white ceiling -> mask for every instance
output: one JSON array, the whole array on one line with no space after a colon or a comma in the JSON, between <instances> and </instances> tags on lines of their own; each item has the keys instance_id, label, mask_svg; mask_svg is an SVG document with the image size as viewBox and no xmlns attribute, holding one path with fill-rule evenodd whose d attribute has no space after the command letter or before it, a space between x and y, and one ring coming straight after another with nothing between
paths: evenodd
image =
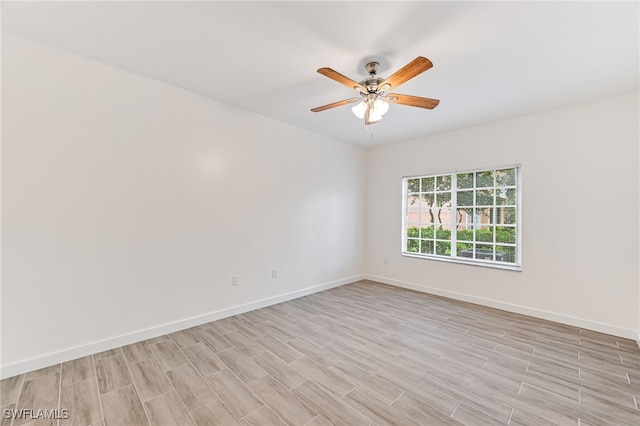
<instances>
[{"instance_id":1,"label":"white ceiling","mask_svg":"<svg viewBox=\"0 0 640 426\"><path fill-rule=\"evenodd\" d=\"M371 146L405 140L639 89L639 2L437 2L322 2L220 2L216 1L178 2L2 2L2 29L139 74L315 132L358 145ZM371 58L381 63L379 77L386 77L419 55L429 58L435 66L393 91L442 100L433 111L393 104L385 117L368 132L347 106L318 113L309 112L310 108L352 97L357 93L315 72L319 67L329 67L358 81L367 75L363 65Z\"/></svg>"}]
</instances>

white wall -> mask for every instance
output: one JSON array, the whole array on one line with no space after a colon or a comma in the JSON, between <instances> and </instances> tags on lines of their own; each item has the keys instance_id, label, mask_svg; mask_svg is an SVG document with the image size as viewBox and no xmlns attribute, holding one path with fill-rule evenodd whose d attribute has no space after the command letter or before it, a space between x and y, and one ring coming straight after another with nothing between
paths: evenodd
<instances>
[{"instance_id":1,"label":"white wall","mask_svg":"<svg viewBox=\"0 0 640 426\"><path fill-rule=\"evenodd\" d=\"M1 377L10 375L361 278L363 272L374 279L632 337L640 330L639 252L638 93L369 150L366 154L360 149L136 75L4 33L2 51L2 224ZM400 257L401 179L404 175L445 172L515 163L522 164L524 197L523 228L523 272L516 272ZM570 221L560 220L567 207L575 212ZM231 287L231 275L240 276L240 286ZM271 280L271 268L279 268L279 279ZM605 194L611 209L604 210L601 196Z\"/></svg>"},{"instance_id":2,"label":"white wall","mask_svg":"<svg viewBox=\"0 0 640 426\"><path fill-rule=\"evenodd\" d=\"M3 376L145 338L221 316L358 279L363 270L364 152L357 148L142 77L8 34L3 35L2 56L2 356ZM271 268L279 269L279 278L271 279ZM239 286L231 286L231 276L239 276Z\"/></svg>"},{"instance_id":3,"label":"white wall","mask_svg":"<svg viewBox=\"0 0 640 426\"><path fill-rule=\"evenodd\" d=\"M380 147L367 151L367 205L365 270L372 279L546 318L637 339L639 328L638 221L638 154L639 126L638 93L633 93L564 109L520 117L404 143ZM401 238L401 180L403 176L447 172L521 163L523 192L522 249L523 268L521 272L494 269L400 256Z\"/></svg>"}]
</instances>

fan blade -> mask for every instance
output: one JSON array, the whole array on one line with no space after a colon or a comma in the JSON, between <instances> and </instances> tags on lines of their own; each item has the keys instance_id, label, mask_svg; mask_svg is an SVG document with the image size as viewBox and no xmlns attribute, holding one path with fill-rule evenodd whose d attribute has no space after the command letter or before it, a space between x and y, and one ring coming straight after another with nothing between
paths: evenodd
<instances>
[{"instance_id":1,"label":"fan blade","mask_svg":"<svg viewBox=\"0 0 640 426\"><path fill-rule=\"evenodd\" d=\"M363 93L368 93L367 89L363 86L349 78L334 70L330 68L324 68L317 69L317 72L339 83Z\"/></svg>"},{"instance_id":2,"label":"fan blade","mask_svg":"<svg viewBox=\"0 0 640 426\"><path fill-rule=\"evenodd\" d=\"M411 79L432 67L433 65L429 59L419 56L389 77L378 85L379 91L388 91L389 89L397 87L410 79Z\"/></svg>"},{"instance_id":3,"label":"fan blade","mask_svg":"<svg viewBox=\"0 0 640 426\"><path fill-rule=\"evenodd\" d=\"M436 99L426 98L408 95L398 94L393 93L385 96L384 98L387 102L428 109L433 109L438 105L440 101Z\"/></svg>"},{"instance_id":4,"label":"fan blade","mask_svg":"<svg viewBox=\"0 0 640 426\"><path fill-rule=\"evenodd\" d=\"M320 112L329 109L337 107L356 102L362 100L359 98L352 98L348 99L336 102L322 106L311 109L312 112Z\"/></svg>"}]
</instances>

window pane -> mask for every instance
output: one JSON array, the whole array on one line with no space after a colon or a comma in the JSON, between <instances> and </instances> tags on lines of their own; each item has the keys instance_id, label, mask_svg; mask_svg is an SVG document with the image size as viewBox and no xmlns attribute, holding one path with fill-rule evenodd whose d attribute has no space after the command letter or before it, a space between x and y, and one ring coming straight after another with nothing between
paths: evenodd
<instances>
[{"instance_id":1,"label":"window pane","mask_svg":"<svg viewBox=\"0 0 640 426\"><path fill-rule=\"evenodd\" d=\"M516 208L514 207L503 207L498 209L500 214L499 213L498 220L500 220L496 223L505 224L515 224L516 222Z\"/></svg>"},{"instance_id":2,"label":"window pane","mask_svg":"<svg viewBox=\"0 0 640 426\"><path fill-rule=\"evenodd\" d=\"M516 205L516 192L515 188L509 189L501 188L496 189L496 205L500 206L505 205Z\"/></svg>"},{"instance_id":3,"label":"window pane","mask_svg":"<svg viewBox=\"0 0 640 426\"><path fill-rule=\"evenodd\" d=\"M407 184L407 189L409 193L415 193L420 192L420 180L418 179L408 179Z\"/></svg>"},{"instance_id":4,"label":"window pane","mask_svg":"<svg viewBox=\"0 0 640 426\"><path fill-rule=\"evenodd\" d=\"M516 186L516 169L512 168L510 169L496 170L496 186Z\"/></svg>"},{"instance_id":5,"label":"window pane","mask_svg":"<svg viewBox=\"0 0 640 426\"><path fill-rule=\"evenodd\" d=\"M476 187L481 188L488 187L492 187L494 186L493 175L493 171L482 171L480 172L476 172Z\"/></svg>"},{"instance_id":6,"label":"window pane","mask_svg":"<svg viewBox=\"0 0 640 426\"><path fill-rule=\"evenodd\" d=\"M451 189L451 175L445 175L441 176L437 176L437 190L440 191L447 191Z\"/></svg>"},{"instance_id":7,"label":"window pane","mask_svg":"<svg viewBox=\"0 0 640 426\"><path fill-rule=\"evenodd\" d=\"M501 243L516 243L516 227L504 227L498 226L500 227L496 227L496 242Z\"/></svg>"},{"instance_id":8,"label":"window pane","mask_svg":"<svg viewBox=\"0 0 640 426\"><path fill-rule=\"evenodd\" d=\"M407 237L419 237L419 228L416 226L411 226L407 228Z\"/></svg>"},{"instance_id":9,"label":"window pane","mask_svg":"<svg viewBox=\"0 0 640 426\"><path fill-rule=\"evenodd\" d=\"M458 241L473 241L474 235L474 234L473 230L469 229L458 229L457 233L457 237Z\"/></svg>"},{"instance_id":10,"label":"window pane","mask_svg":"<svg viewBox=\"0 0 640 426\"><path fill-rule=\"evenodd\" d=\"M424 239L433 239L434 237L434 227L432 226L428 226L426 227L422 227L420 231L420 237Z\"/></svg>"},{"instance_id":11,"label":"window pane","mask_svg":"<svg viewBox=\"0 0 640 426\"><path fill-rule=\"evenodd\" d=\"M493 223L494 212L494 208L475 208L475 223L480 225L485 224Z\"/></svg>"},{"instance_id":12,"label":"window pane","mask_svg":"<svg viewBox=\"0 0 640 426\"><path fill-rule=\"evenodd\" d=\"M481 242L493 242L493 233L494 235L493 227L486 227L488 228L478 229L476 231L475 240Z\"/></svg>"},{"instance_id":13,"label":"window pane","mask_svg":"<svg viewBox=\"0 0 640 426\"><path fill-rule=\"evenodd\" d=\"M457 202L458 206L472 206L473 204L473 200L474 192L472 191L458 191L457 194Z\"/></svg>"},{"instance_id":14,"label":"window pane","mask_svg":"<svg viewBox=\"0 0 640 426\"><path fill-rule=\"evenodd\" d=\"M457 175L457 187L460 188L473 188L473 181L474 173L462 173Z\"/></svg>"},{"instance_id":15,"label":"window pane","mask_svg":"<svg viewBox=\"0 0 640 426\"><path fill-rule=\"evenodd\" d=\"M434 191L434 178L432 177L425 177L421 179L422 185L421 191L424 192Z\"/></svg>"},{"instance_id":16,"label":"window pane","mask_svg":"<svg viewBox=\"0 0 640 426\"><path fill-rule=\"evenodd\" d=\"M496 260L504 262L515 263L516 261L516 248L512 246L496 246Z\"/></svg>"},{"instance_id":17,"label":"window pane","mask_svg":"<svg viewBox=\"0 0 640 426\"><path fill-rule=\"evenodd\" d=\"M420 198L423 204L427 206L431 206L434 204L435 200L435 194L433 193L425 193L421 194Z\"/></svg>"},{"instance_id":18,"label":"window pane","mask_svg":"<svg viewBox=\"0 0 640 426\"><path fill-rule=\"evenodd\" d=\"M406 223L416 224L420 223L424 223L429 224L434 222L435 217L431 209L428 205L422 204L415 204L407 208L406 215ZM422 206L421 208L418 206Z\"/></svg>"},{"instance_id":19,"label":"window pane","mask_svg":"<svg viewBox=\"0 0 640 426\"><path fill-rule=\"evenodd\" d=\"M449 242L437 241L436 244L436 254L441 255L450 256L451 254L451 243Z\"/></svg>"},{"instance_id":20,"label":"window pane","mask_svg":"<svg viewBox=\"0 0 640 426\"><path fill-rule=\"evenodd\" d=\"M458 224L469 225L473 224L473 209L471 208L459 208L461 209L457 209L457 213L456 221ZM458 229L467 229L463 227Z\"/></svg>"},{"instance_id":21,"label":"window pane","mask_svg":"<svg viewBox=\"0 0 640 426\"><path fill-rule=\"evenodd\" d=\"M407 251L410 252L416 252L416 254L419 250L419 240L417 239L407 239Z\"/></svg>"},{"instance_id":22,"label":"window pane","mask_svg":"<svg viewBox=\"0 0 640 426\"><path fill-rule=\"evenodd\" d=\"M442 224L452 224L451 209L443 208L445 209L433 209L435 217L435 223Z\"/></svg>"},{"instance_id":23,"label":"window pane","mask_svg":"<svg viewBox=\"0 0 640 426\"><path fill-rule=\"evenodd\" d=\"M451 195L450 191L445 193L437 193L436 196L436 205L440 207L450 206L451 199Z\"/></svg>"},{"instance_id":24,"label":"window pane","mask_svg":"<svg viewBox=\"0 0 640 426\"><path fill-rule=\"evenodd\" d=\"M418 207L420 204L420 197L416 194L414 195L409 195L407 198L407 207L409 208L414 207Z\"/></svg>"},{"instance_id":25,"label":"window pane","mask_svg":"<svg viewBox=\"0 0 640 426\"><path fill-rule=\"evenodd\" d=\"M418 209L408 209L407 211L406 222L412 224L418 224L420 221L420 210Z\"/></svg>"},{"instance_id":26,"label":"window pane","mask_svg":"<svg viewBox=\"0 0 640 426\"><path fill-rule=\"evenodd\" d=\"M450 240L451 238L451 230L441 226L436 229L436 239L446 240Z\"/></svg>"},{"instance_id":27,"label":"window pane","mask_svg":"<svg viewBox=\"0 0 640 426\"><path fill-rule=\"evenodd\" d=\"M506 204L515 206L517 203L517 189L513 188L506 190Z\"/></svg>"},{"instance_id":28,"label":"window pane","mask_svg":"<svg viewBox=\"0 0 640 426\"><path fill-rule=\"evenodd\" d=\"M483 189L476 191L476 205L481 206L490 206L494 205L494 189Z\"/></svg>"},{"instance_id":29,"label":"window pane","mask_svg":"<svg viewBox=\"0 0 640 426\"><path fill-rule=\"evenodd\" d=\"M479 243L476 247L475 254L475 258L478 259L489 260L493 260L493 246L491 245L480 245Z\"/></svg>"},{"instance_id":30,"label":"window pane","mask_svg":"<svg viewBox=\"0 0 640 426\"><path fill-rule=\"evenodd\" d=\"M434 252L434 242L432 241L425 240L421 240L420 252L426 254L433 254Z\"/></svg>"},{"instance_id":31,"label":"window pane","mask_svg":"<svg viewBox=\"0 0 640 426\"><path fill-rule=\"evenodd\" d=\"M467 258L473 258L474 253L473 244L469 243L457 243L457 256Z\"/></svg>"}]
</instances>

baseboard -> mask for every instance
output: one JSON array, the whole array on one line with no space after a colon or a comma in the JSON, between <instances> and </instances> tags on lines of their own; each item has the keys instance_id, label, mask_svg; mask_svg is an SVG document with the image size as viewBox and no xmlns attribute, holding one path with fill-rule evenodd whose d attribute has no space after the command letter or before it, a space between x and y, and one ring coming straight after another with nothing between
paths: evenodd
<instances>
[{"instance_id":1,"label":"baseboard","mask_svg":"<svg viewBox=\"0 0 640 426\"><path fill-rule=\"evenodd\" d=\"M431 287L415 283L403 281L385 277L365 274L365 279L394 286L462 301L498 309L547 320L578 327L590 330L620 337L636 341L640 345L640 335L637 330L628 329L572 316L504 302Z\"/></svg>"},{"instance_id":2,"label":"baseboard","mask_svg":"<svg viewBox=\"0 0 640 426\"><path fill-rule=\"evenodd\" d=\"M96 353L182 330L213 321L269 306L358 281L364 279L364 275L357 275L345 278L278 295L200 315L140 330L106 339L91 342L62 350L41 355L9 364L0 367L0 379L2 379L75 359Z\"/></svg>"}]
</instances>

